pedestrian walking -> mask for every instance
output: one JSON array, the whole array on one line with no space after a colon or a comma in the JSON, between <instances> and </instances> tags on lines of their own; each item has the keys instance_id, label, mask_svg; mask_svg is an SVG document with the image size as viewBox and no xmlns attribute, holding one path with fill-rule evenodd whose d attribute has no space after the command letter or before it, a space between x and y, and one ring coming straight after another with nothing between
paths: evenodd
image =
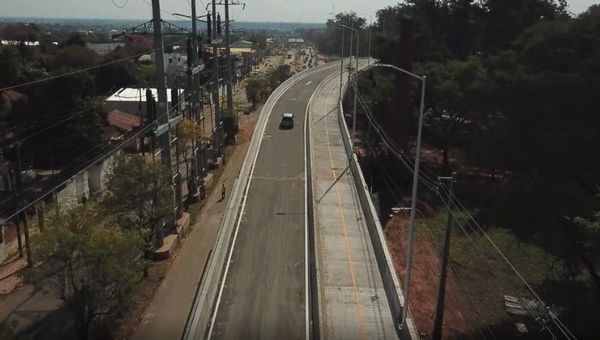
<instances>
[{"instance_id":1,"label":"pedestrian walking","mask_svg":"<svg viewBox=\"0 0 600 340\"><path fill-rule=\"evenodd\" d=\"M221 199L222 200L224 200L225 199L226 189L225 185L223 184L222 183Z\"/></svg>"}]
</instances>

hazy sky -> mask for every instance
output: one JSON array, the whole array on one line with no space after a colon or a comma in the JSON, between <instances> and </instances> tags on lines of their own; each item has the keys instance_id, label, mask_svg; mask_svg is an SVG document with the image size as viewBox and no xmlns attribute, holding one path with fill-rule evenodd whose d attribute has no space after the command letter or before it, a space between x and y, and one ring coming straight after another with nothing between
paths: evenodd
<instances>
[{"instance_id":1,"label":"hazy sky","mask_svg":"<svg viewBox=\"0 0 600 340\"><path fill-rule=\"evenodd\" d=\"M243 21L308 22L325 22L334 6L336 12L353 10L363 17L374 16L375 10L401 2L397 0L239 0L246 3L246 8L242 11L241 6L236 6L232 11L233 18ZM149 4L151 0L0 0L0 16L7 16L77 18L149 18L151 13ZM189 13L189 0L160 0L164 19L172 19L167 13L177 12L184 13ZM579 13L591 5L598 2L598 0L568 0L572 12ZM198 7L203 8L211 0L197 0ZM117 8L124 4L124 8Z\"/></svg>"}]
</instances>

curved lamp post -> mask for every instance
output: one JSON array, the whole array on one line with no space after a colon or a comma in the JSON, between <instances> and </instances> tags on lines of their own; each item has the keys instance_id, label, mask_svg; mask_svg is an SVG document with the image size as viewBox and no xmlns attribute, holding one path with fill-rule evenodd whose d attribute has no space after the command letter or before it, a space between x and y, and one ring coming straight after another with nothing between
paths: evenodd
<instances>
[{"instance_id":1,"label":"curved lamp post","mask_svg":"<svg viewBox=\"0 0 600 340\"><path fill-rule=\"evenodd\" d=\"M356 53L355 72L358 72L359 52L360 33L359 29L354 28L340 23L336 23L337 26L342 28L342 58L341 65L340 86L340 90L339 101L343 100L342 99L342 92L343 70L343 53L344 33L344 29L348 29L351 30L350 47L350 59L349 63L352 64L352 32L356 32ZM356 124L357 102L357 97L355 94L354 99L353 110L352 133L352 144L354 147L354 142L356 138ZM357 85L355 82L355 87ZM350 72L349 77L350 79Z\"/></svg>"},{"instance_id":2,"label":"curved lamp post","mask_svg":"<svg viewBox=\"0 0 600 340\"><path fill-rule=\"evenodd\" d=\"M415 216L417 211L416 206L417 198L418 180L420 165L420 159L422 132L425 100L426 81L426 77L417 75L394 65L386 64L375 64L370 67L378 67L391 68L421 81L421 95L418 127L417 142L413 174L412 195L410 214L409 230L408 239L408 244L406 256L406 268L403 295L404 301L401 319L400 322L400 327L404 328L408 311L410 282L411 278L412 262L415 222Z\"/></svg>"}]
</instances>

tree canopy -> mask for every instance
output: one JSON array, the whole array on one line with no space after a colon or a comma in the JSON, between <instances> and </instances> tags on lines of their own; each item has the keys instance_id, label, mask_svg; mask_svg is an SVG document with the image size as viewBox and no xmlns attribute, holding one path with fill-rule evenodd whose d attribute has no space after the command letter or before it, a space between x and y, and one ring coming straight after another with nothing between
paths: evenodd
<instances>
[{"instance_id":1,"label":"tree canopy","mask_svg":"<svg viewBox=\"0 0 600 340\"><path fill-rule=\"evenodd\" d=\"M121 157L109 178L107 186L108 193L105 202L106 206L118 219L123 227L139 231L143 236L148 247L162 245L164 232L163 227L173 218L175 209L173 184L168 171L160 162L146 159L142 156L137 155L127 159Z\"/></svg>"},{"instance_id":2,"label":"tree canopy","mask_svg":"<svg viewBox=\"0 0 600 340\"><path fill-rule=\"evenodd\" d=\"M427 153L426 165L442 176L458 170L463 178L459 187L461 200L477 211L476 218L483 225L504 225L526 242L539 246L558 259L554 273L548 273L543 289L546 297L552 299L576 333L584 337L599 332L588 322L598 314L588 301L598 298L600 260L597 239L597 212L600 208L598 196L600 163L597 100L600 96L600 4L575 17L568 16L565 1L537 0L515 1L508 0L460 1L410 0L381 10L374 26L373 55L382 62L396 65L428 77L423 139ZM402 89L398 80L402 75L375 68L360 76L359 92L379 122L390 136L409 134L412 141L415 137L421 85L415 81L411 87ZM400 109L402 100L409 103L410 110L404 119L409 121L411 128L405 129L397 115L404 115ZM561 292L566 286L583 288L569 302ZM412 144L403 145L397 138L398 144L410 155ZM388 166L389 157L381 151L380 159ZM400 53L412 47L413 54L407 58Z\"/></svg>"},{"instance_id":3,"label":"tree canopy","mask_svg":"<svg viewBox=\"0 0 600 340\"><path fill-rule=\"evenodd\" d=\"M38 264L30 273L30 279L37 288L64 300L66 309L73 315L77 333L80 339L87 339L90 328L99 318L113 314L123 308L125 300L135 285L142 277L145 265L142 255L143 243L139 233L119 229L104 216L98 214L96 209L90 204L65 213L52 215L45 227L33 240L33 254Z\"/></svg>"}]
</instances>

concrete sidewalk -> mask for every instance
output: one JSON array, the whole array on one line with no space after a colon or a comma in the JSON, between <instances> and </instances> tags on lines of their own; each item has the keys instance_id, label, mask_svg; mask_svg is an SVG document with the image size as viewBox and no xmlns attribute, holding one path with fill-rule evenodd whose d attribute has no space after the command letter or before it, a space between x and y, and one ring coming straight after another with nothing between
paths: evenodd
<instances>
[{"instance_id":1,"label":"concrete sidewalk","mask_svg":"<svg viewBox=\"0 0 600 340\"><path fill-rule=\"evenodd\" d=\"M245 118L244 122L240 122L242 131L234 152L228 156L227 163L219 180L212 186L218 190L213 190L196 221L191 228L191 232L184 241L173 263L152 301L147 308L132 339L180 339L183 333L187 317L193 302L193 299L210 252L215 243L230 191L239 172L249 144L249 138L243 136L248 130L252 131L257 114L253 113L251 117ZM224 184L227 190L227 198L221 202L220 184Z\"/></svg>"},{"instance_id":2,"label":"concrete sidewalk","mask_svg":"<svg viewBox=\"0 0 600 340\"><path fill-rule=\"evenodd\" d=\"M318 276L319 304L321 336L325 339L388 339L397 338L391 313L386 297L366 223L352 176L343 142L338 119L337 102L339 90L339 72L337 76L325 81L321 90L316 93L311 109L310 117L313 190L315 209L315 229Z\"/></svg>"}]
</instances>

